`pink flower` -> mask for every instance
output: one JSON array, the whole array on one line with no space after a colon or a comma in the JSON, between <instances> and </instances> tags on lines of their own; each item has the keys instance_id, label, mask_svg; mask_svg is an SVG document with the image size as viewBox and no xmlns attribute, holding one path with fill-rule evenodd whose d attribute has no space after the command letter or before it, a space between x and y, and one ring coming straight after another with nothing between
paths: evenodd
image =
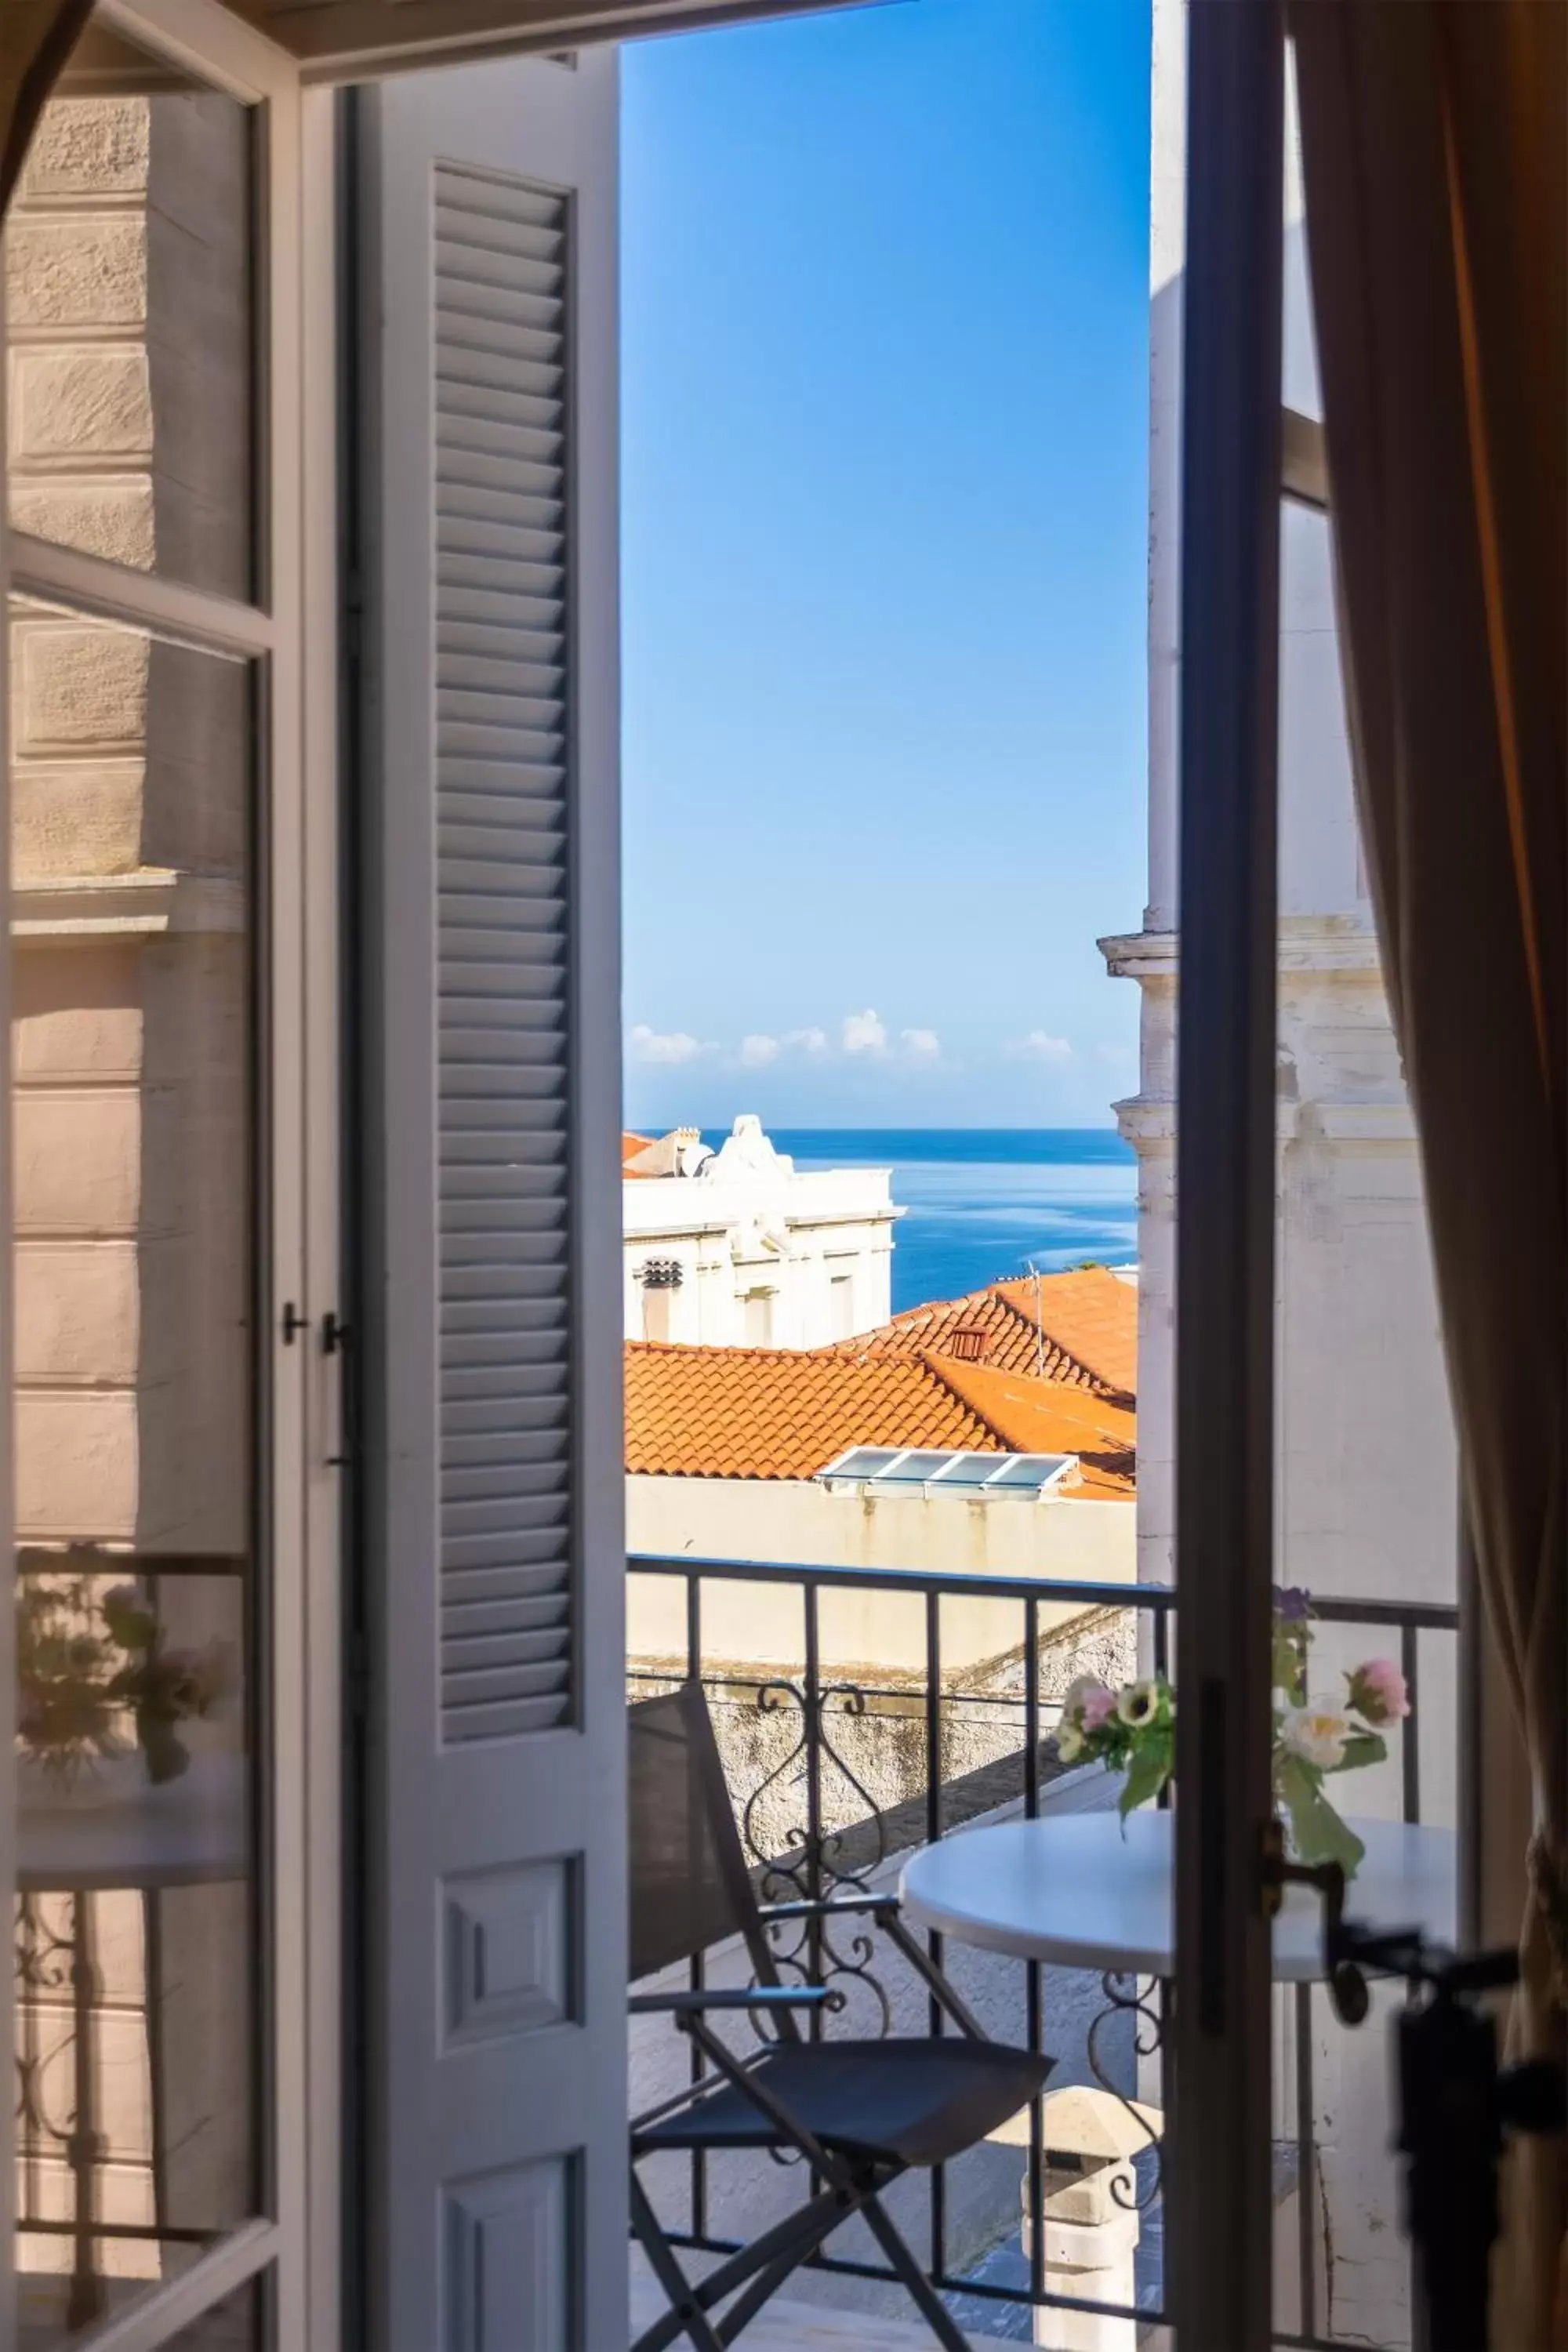
<instances>
[{"instance_id":1,"label":"pink flower","mask_svg":"<svg viewBox=\"0 0 1568 2352\"><path fill-rule=\"evenodd\" d=\"M1094 1685L1083 1693L1080 1704L1080 1714L1084 1730L1090 1732L1099 1729L1115 1714L1118 1703L1115 1693L1103 1685Z\"/></svg>"},{"instance_id":2,"label":"pink flower","mask_svg":"<svg viewBox=\"0 0 1568 2352\"><path fill-rule=\"evenodd\" d=\"M1349 1704L1371 1724L1377 1726L1406 1717L1411 1711L1406 1682L1398 1666L1385 1658L1365 1662L1347 1677Z\"/></svg>"}]
</instances>

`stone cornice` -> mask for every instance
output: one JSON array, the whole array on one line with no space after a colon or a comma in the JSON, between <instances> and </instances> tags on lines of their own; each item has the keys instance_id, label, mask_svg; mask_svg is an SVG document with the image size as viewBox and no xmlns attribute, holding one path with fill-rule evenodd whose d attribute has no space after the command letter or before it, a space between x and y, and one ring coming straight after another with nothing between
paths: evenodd
<instances>
[{"instance_id":1,"label":"stone cornice","mask_svg":"<svg viewBox=\"0 0 1568 2352\"><path fill-rule=\"evenodd\" d=\"M1381 982L1381 965L1375 933L1370 922L1355 916L1292 916L1280 919L1279 969L1285 974L1321 972L1367 974ZM1112 976L1132 978L1142 983L1176 979L1179 957L1179 934L1173 930L1146 930L1134 934L1105 936L1097 942Z\"/></svg>"},{"instance_id":2,"label":"stone cornice","mask_svg":"<svg viewBox=\"0 0 1568 2352\"><path fill-rule=\"evenodd\" d=\"M1276 1133L1281 1142L1320 1140L1340 1145L1414 1149L1416 1138L1413 1113L1404 1098L1314 1097L1303 1103L1282 1097L1277 1104ZM1157 1157L1173 1150L1176 1128L1176 1103L1169 1097L1138 1096L1114 1104L1120 1133L1143 1157Z\"/></svg>"},{"instance_id":3,"label":"stone cornice","mask_svg":"<svg viewBox=\"0 0 1568 2352\"><path fill-rule=\"evenodd\" d=\"M60 877L17 885L12 895L14 940L41 945L89 937L164 936L174 933L244 934L248 923L244 886L232 879L151 868L118 876Z\"/></svg>"}]
</instances>

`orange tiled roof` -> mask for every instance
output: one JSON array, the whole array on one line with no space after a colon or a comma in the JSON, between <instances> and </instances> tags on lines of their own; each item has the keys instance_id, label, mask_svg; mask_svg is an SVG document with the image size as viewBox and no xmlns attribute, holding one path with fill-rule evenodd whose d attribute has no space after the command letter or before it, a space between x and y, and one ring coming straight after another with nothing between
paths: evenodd
<instances>
[{"instance_id":1,"label":"orange tiled roof","mask_svg":"<svg viewBox=\"0 0 1568 2352\"><path fill-rule=\"evenodd\" d=\"M905 1311L870 1332L835 1343L835 1353L872 1358L933 1352L962 1361L1077 1386L1104 1397L1131 1402L1137 1390L1137 1290L1100 1266L1039 1277L1037 1325L1037 1285L1032 1277L999 1282L955 1300L930 1302Z\"/></svg>"},{"instance_id":2,"label":"orange tiled roof","mask_svg":"<svg viewBox=\"0 0 1568 2352\"><path fill-rule=\"evenodd\" d=\"M984 1452L1072 1452L1083 1456L1084 1477L1072 1491L1079 1497L1129 1496L1133 1491L1132 1414L1065 1386L919 1354L860 1360L833 1352L703 1348L628 1341L626 1348L626 1469L633 1473L702 1477L809 1479L853 1445L903 1445Z\"/></svg>"},{"instance_id":3,"label":"orange tiled roof","mask_svg":"<svg viewBox=\"0 0 1568 2352\"><path fill-rule=\"evenodd\" d=\"M622 1165L623 1174L636 1174L639 1172L630 1168L628 1163L649 1147L654 1139L623 1130L621 1138Z\"/></svg>"}]
</instances>

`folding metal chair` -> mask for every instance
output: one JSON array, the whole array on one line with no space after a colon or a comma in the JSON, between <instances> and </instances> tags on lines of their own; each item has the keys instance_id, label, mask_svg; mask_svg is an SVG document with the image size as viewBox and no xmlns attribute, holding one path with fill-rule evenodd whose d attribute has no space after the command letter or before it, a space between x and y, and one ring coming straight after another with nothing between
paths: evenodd
<instances>
[{"instance_id":1,"label":"folding metal chair","mask_svg":"<svg viewBox=\"0 0 1568 2352\"><path fill-rule=\"evenodd\" d=\"M743 1938L754 1980L751 1987L634 1995L632 2013L663 2012L703 2051L711 2073L632 2122L632 2225L671 2308L638 2337L632 2352L659 2352L684 2334L699 2352L722 2352L800 2264L853 2214L860 2213L945 2352L968 2352L963 2336L886 2211L881 2192L909 2168L941 2164L970 2148L1041 2093L1053 2061L989 2041L971 2011L899 1917L897 1896L868 1892L760 1907L742 1851L702 1687L696 1682L629 1708L631 1978L634 1984L733 1935ZM811 2041L801 2034L798 2018L838 2005L830 1987L781 1982L767 1932L769 1922L802 1922L868 1914L910 1963L959 2029L953 2037ZM637 2176L638 2160L659 2152L757 2150L797 2153L810 2167L814 2190L801 2206L697 2283L685 2274ZM773 2037L745 2057L729 2049L708 2021L728 2011L767 2020Z\"/></svg>"}]
</instances>

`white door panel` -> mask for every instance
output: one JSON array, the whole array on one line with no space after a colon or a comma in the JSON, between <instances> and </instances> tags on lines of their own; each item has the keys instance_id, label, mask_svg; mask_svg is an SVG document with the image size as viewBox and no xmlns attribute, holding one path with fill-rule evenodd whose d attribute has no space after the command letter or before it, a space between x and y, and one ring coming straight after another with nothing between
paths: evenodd
<instances>
[{"instance_id":1,"label":"white door panel","mask_svg":"<svg viewBox=\"0 0 1568 2352\"><path fill-rule=\"evenodd\" d=\"M374 557L370 585L370 967L374 1068L369 1585L372 1618L372 2340L390 2352L564 2352L624 2343L626 2112L619 1198L615 51L594 50L569 66L541 58L418 76L365 94L363 211Z\"/></svg>"}]
</instances>

